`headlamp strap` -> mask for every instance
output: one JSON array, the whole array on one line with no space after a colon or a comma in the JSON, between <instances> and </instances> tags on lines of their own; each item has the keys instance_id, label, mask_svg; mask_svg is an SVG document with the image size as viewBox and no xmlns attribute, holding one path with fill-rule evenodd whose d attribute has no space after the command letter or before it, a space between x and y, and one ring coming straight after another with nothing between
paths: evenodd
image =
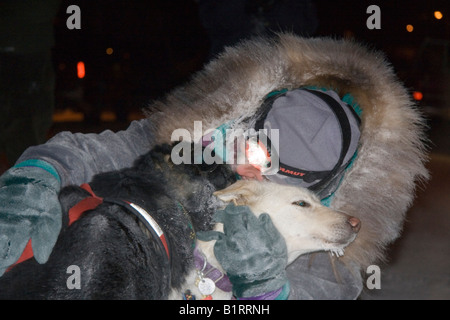
<instances>
[{"instance_id":1,"label":"headlamp strap","mask_svg":"<svg viewBox=\"0 0 450 320\"><path fill-rule=\"evenodd\" d=\"M350 146L351 136L351 127L346 113L344 110L342 105L333 98L325 93L320 91L303 88L302 89L318 97L325 102L326 102L335 115L340 124L342 136L342 146L339 158L333 169L328 171L311 171L295 168L282 163L282 162L279 163L280 167L279 174L301 179L309 183L317 180L321 180L317 183L309 188L319 189L329 181L337 173L341 171L342 164ZM258 120L255 124L255 129L258 133L259 130L264 128L264 122L273 105L274 100L286 94L287 90L279 90L268 95L262 104L259 110Z\"/></svg>"},{"instance_id":2,"label":"headlamp strap","mask_svg":"<svg viewBox=\"0 0 450 320\"><path fill-rule=\"evenodd\" d=\"M320 91L313 90L307 89L303 89L315 95L325 101L329 106L339 121L342 135L342 144L340 156L338 161L334 167L329 173L326 177L322 178L318 183L309 187L315 190L319 189L328 183L328 180L332 179L336 173L340 172L342 164L350 146L351 136L351 129L349 121L346 113L343 108L343 106L330 96Z\"/></svg>"},{"instance_id":3,"label":"headlamp strap","mask_svg":"<svg viewBox=\"0 0 450 320\"><path fill-rule=\"evenodd\" d=\"M321 180L325 178L329 175L331 171L311 171L295 168L280 162L279 165L279 169L278 174L283 175L294 178L298 178L303 180L308 183L310 183L317 180Z\"/></svg>"}]
</instances>

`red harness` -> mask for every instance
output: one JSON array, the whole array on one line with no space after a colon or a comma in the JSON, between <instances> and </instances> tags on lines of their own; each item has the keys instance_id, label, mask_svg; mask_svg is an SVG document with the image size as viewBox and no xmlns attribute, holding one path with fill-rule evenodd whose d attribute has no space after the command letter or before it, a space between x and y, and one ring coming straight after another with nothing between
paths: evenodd
<instances>
[{"instance_id":1,"label":"red harness","mask_svg":"<svg viewBox=\"0 0 450 320\"><path fill-rule=\"evenodd\" d=\"M80 218L84 212L95 209L99 205L104 202L108 202L124 206L130 211L137 215L141 221L145 224L147 228L159 238L167 255L169 262L170 260L169 247L165 236L162 230L155 220L143 209L137 205L128 201L104 199L96 195L91 188L89 184L86 183L79 186L89 192L91 196L83 199L70 209L68 213L69 222L69 226ZM32 243L30 238L21 256L16 263L10 266L7 271L11 270L16 265L33 257Z\"/></svg>"}]
</instances>

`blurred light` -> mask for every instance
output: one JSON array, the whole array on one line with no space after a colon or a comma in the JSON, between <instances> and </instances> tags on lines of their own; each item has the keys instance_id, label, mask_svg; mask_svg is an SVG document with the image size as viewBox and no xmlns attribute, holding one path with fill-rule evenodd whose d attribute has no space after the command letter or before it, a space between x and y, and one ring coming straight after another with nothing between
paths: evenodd
<instances>
[{"instance_id":1,"label":"blurred light","mask_svg":"<svg viewBox=\"0 0 450 320\"><path fill-rule=\"evenodd\" d=\"M112 48L107 48L106 51L107 56L108 55L112 55L114 51Z\"/></svg>"},{"instance_id":2,"label":"blurred light","mask_svg":"<svg viewBox=\"0 0 450 320\"><path fill-rule=\"evenodd\" d=\"M419 101L421 101L423 98L423 94L419 91L415 91L414 90L413 95L414 100Z\"/></svg>"},{"instance_id":3,"label":"blurred light","mask_svg":"<svg viewBox=\"0 0 450 320\"><path fill-rule=\"evenodd\" d=\"M85 76L85 66L84 62L81 61L77 63L77 75L79 79L83 79Z\"/></svg>"},{"instance_id":4,"label":"blurred light","mask_svg":"<svg viewBox=\"0 0 450 320\"><path fill-rule=\"evenodd\" d=\"M434 13L434 17L439 20L443 18L443 14L439 11L435 11Z\"/></svg>"},{"instance_id":5,"label":"blurred light","mask_svg":"<svg viewBox=\"0 0 450 320\"><path fill-rule=\"evenodd\" d=\"M344 31L344 38L349 39L353 39L355 35L353 31L352 30L348 30L348 29Z\"/></svg>"},{"instance_id":6,"label":"blurred light","mask_svg":"<svg viewBox=\"0 0 450 320\"><path fill-rule=\"evenodd\" d=\"M113 122L117 120L117 117L115 113L111 111L102 111L100 115L100 120L103 122Z\"/></svg>"},{"instance_id":7,"label":"blurred light","mask_svg":"<svg viewBox=\"0 0 450 320\"><path fill-rule=\"evenodd\" d=\"M74 111L70 109L63 109L65 110L56 111L53 113L52 118L53 122L82 122L84 119L84 114L81 112Z\"/></svg>"},{"instance_id":8,"label":"blurred light","mask_svg":"<svg viewBox=\"0 0 450 320\"><path fill-rule=\"evenodd\" d=\"M406 30L409 32L413 32L414 28L413 25L409 24L406 26Z\"/></svg>"}]
</instances>

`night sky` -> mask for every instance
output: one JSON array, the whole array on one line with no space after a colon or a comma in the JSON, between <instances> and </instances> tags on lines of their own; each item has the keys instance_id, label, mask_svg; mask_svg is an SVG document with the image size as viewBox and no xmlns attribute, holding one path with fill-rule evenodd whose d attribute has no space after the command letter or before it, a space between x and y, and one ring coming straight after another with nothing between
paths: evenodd
<instances>
[{"instance_id":1,"label":"night sky","mask_svg":"<svg viewBox=\"0 0 450 320\"><path fill-rule=\"evenodd\" d=\"M208 61L210 46L208 35L198 16L198 9L195 0L113 0L98 0L68 1L64 0L56 20L56 42L54 53L58 79L58 88L62 90L72 85L74 65L79 61L86 61L87 74L84 85L92 88L94 97L102 84L89 82L108 79L108 87L121 88L121 93L116 91L113 100L126 99L131 107L138 106L148 99L158 98L172 88L183 83ZM313 36L351 37L376 49L383 50L401 77L407 78L409 69L413 64L420 46L427 37L450 40L450 2L446 0L410 1L340 1L314 0L317 11L318 26ZM81 8L82 30L67 30L66 21L68 15L65 11L69 4L76 4ZM365 24L370 15L366 13L367 7L372 4L379 5L381 12L381 29L369 30ZM443 17L440 21L433 17L436 10L443 12ZM406 32L406 24L414 25L414 32ZM104 52L108 48L113 48L113 54L108 55ZM128 102L131 95L135 102Z\"/></svg>"}]
</instances>

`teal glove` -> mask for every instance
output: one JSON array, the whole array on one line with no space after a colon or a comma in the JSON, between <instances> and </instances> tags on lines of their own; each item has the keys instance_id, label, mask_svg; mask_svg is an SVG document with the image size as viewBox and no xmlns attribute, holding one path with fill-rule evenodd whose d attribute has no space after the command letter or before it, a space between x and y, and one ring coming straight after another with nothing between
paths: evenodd
<instances>
[{"instance_id":1,"label":"teal glove","mask_svg":"<svg viewBox=\"0 0 450 320\"><path fill-rule=\"evenodd\" d=\"M268 214L263 213L257 218L248 207L230 204L223 210L216 212L214 220L224 224L224 233L214 231L198 232L197 235L199 239L204 241L217 240L214 249L215 256L227 274L233 286L233 294L238 298L255 297L281 288L288 282L285 269L287 265L287 249L284 239L273 224Z\"/></svg>"},{"instance_id":2,"label":"teal glove","mask_svg":"<svg viewBox=\"0 0 450 320\"><path fill-rule=\"evenodd\" d=\"M32 160L34 164L39 164L40 167L19 165L8 170L0 178L0 277L6 269L18 260L31 237L34 257L40 263L46 263L59 234L61 228L62 212L58 197L60 182L55 170L48 164L39 160ZM43 167L53 169L53 174L41 168Z\"/></svg>"}]
</instances>

